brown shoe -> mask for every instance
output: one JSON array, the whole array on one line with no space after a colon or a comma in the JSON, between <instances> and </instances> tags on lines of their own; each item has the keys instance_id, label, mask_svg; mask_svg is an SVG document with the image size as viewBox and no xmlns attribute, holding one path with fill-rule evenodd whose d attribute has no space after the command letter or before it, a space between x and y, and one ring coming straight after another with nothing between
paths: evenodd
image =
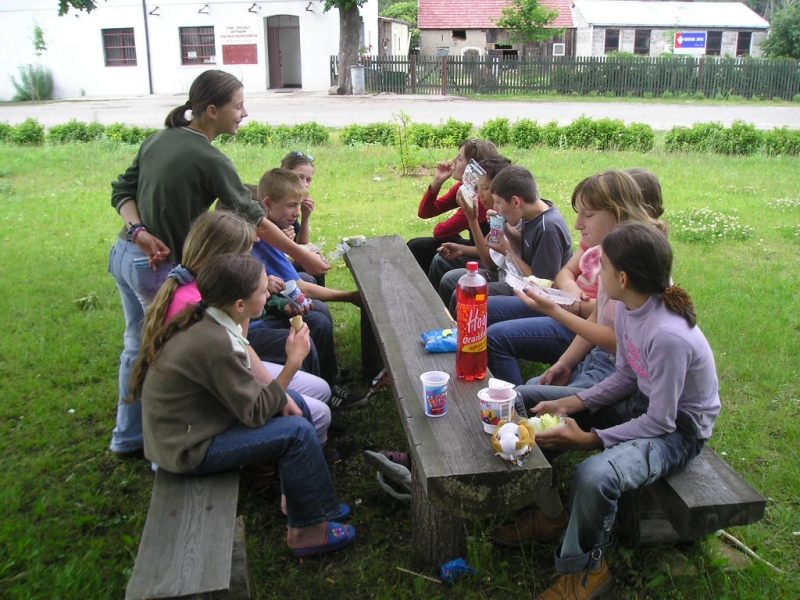
<instances>
[{"instance_id":1,"label":"brown shoe","mask_svg":"<svg viewBox=\"0 0 800 600\"><path fill-rule=\"evenodd\" d=\"M569 514L565 511L556 519L549 518L538 508L524 511L515 522L507 525L497 527L492 533L492 538L495 543L505 546L516 547L533 542L548 542L558 540L566 529L569 521Z\"/></svg>"},{"instance_id":2,"label":"brown shoe","mask_svg":"<svg viewBox=\"0 0 800 600\"><path fill-rule=\"evenodd\" d=\"M590 600L598 598L610 590L613 586L613 578L604 557L599 567L593 571L587 571L561 576L555 584L538 597L537 600Z\"/></svg>"}]
</instances>

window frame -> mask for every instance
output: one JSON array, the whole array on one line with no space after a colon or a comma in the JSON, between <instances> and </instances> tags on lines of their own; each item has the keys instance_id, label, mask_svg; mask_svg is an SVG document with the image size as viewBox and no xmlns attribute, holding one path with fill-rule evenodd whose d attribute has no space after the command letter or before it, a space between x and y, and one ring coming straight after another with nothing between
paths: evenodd
<instances>
[{"instance_id":1,"label":"window frame","mask_svg":"<svg viewBox=\"0 0 800 600\"><path fill-rule=\"evenodd\" d=\"M705 54L708 56L721 56L723 31L719 30L720 31L706 31L706 47ZM713 47L710 46L710 42L712 41L712 36L715 41L719 42Z\"/></svg>"},{"instance_id":2,"label":"window frame","mask_svg":"<svg viewBox=\"0 0 800 600\"><path fill-rule=\"evenodd\" d=\"M736 57L741 58L749 57L751 55L752 43L752 31L738 31L737 34ZM743 35L747 37L747 47L745 51L741 50Z\"/></svg>"},{"instance_id":3,"label":"window frame","mask_svg":"<svg viewBox=\"0 0 800 600\"><path fill-rule=\"evenodd\" d=\"M651 48L652 30L650 29L634 29L634 48L633 50L634 54L639 55L649 56ZM646 46L638 44L641 41L646 41ZM643 52L639 50L644 50Z\"/></svg>"},{"instance_id":4,"label":"window frame","mask_svg":"<svg viewBox=\"0 0 800 600\"><path fill-rule=\"evenodd\" d=\"M134 27L127 27L125 28L107 28L101 29L101 34L104 57L104 67L119 67L138 66L135 39ZM113 56L121 53L122 56Z\"/></svg>"},{"instance_id":5,"label":"window frame","mask_svg":"<svg viewBox=\"0 0 800 600\"><path fill-rule=\"evenodd\" d=\"M213 64L217 64L216 39L214 25L210 26L201 26L179 27L179 37L181 60L181 65ZM193 58L189 56L189 52L195 52L196 56ZM209 43L208 38L203 36L210 36L211 43Z\"/></svg>"},{"instance_id":6,"label":"window frame","mask_svg":"<svg viewBox=\"0 0 800 600\"><path fill-rule=\"evenodd\" d=\"M604 55L607 55L611 52L618 52L620 48L621 30L612 28L606 28L604 31ZM612 49L609 48L609 33L613 31L616 38L616 47Z\"/></svg>"}]
</instances>

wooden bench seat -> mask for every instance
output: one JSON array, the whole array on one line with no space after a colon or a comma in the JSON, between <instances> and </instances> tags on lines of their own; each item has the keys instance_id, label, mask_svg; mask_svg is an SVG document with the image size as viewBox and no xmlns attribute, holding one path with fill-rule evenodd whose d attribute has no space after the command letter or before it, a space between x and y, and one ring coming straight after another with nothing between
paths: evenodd
<instances>
[{"instance_id":1,"label":"wooden bench seat","mask_svg":"<svg viewBox=\"0 0 800 600\"><path fill-rule=\"evenodd\" d=\"M152 497L135 564L126 592L126 600L142 600L156 598L177 598L202 594L232 598L250 598L243 522L236 517L239 485L239 470L204 476L181 476L158 470L155 476Z\"/></svg>"},{"instance_id":2,"label":"wooden bench seat","mask_svg":"<svg viewBox=\"0 0 800 600\"><path fill-rule=\"evenodd\" d=\"M692 463L671 476L638 490L624 494L621 500L618 521L621 538L630 545L649 545L666 542L699 540L720 529L753 523L763 518L767 500L714 451L706 445Z\"/></svg>"},{"instance_id":3,"label":"wooden bench seat","mask_svg":"<svg viewBox=\"0 0 800 600\"><path fill-rule=\"evenodd\" d=\"M521 468L496 456L491 446L491 436L483 432L477 394L487 381L466 382L455 378L455 353L427 353L420 340L420 333L455 326L440 299L400 236L368 238L364 245L350 249L344 256L358 286L363 304L361 319L364 373L377 373L379 361L387 368L401 421L406 433L412 460L413 492L413 545L420 560L427 565L438 566L463 554L466 549L466 531L463 520L505 514L530 504L551 480L551 466L536 447ZM451 374L448 399L448 415L432 419L424 414L420 373L439 369Z\"/></svg>"}]
</instances>

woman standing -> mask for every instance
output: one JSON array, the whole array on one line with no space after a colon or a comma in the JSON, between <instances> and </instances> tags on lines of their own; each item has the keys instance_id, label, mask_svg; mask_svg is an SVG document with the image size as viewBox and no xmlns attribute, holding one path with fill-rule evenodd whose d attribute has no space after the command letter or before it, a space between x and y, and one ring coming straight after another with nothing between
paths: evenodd
<instances>
[{"instance_id":1,"label":"woman standing","mask_svg":"<svg viewBox=\"0 0 800 600\"><path fill-rule=\"evenodd\" d=\"M197 77L190 88L189 100L171 111L165 121L165 128L146 139L129 169L112 184L112 204L125 222L117 242L110 252L109 271L114 277L121 296L125 322L124 346L119 373L119 399L116 423L112 436L111 451L119 455L138 455L143 447L140 403L128 402L130 373L139 353L144 312L172 268L181 261L182 248L193 221L218 199L221 206L238 213L257 226L259 236L291 255L311 273L325 273L329 267L322 259L293 243L265 218L262 207L252 200L229 158L211 143L220 134L235 135L247 112L244 106L243 84L235 77L220 70L208 70Z\"/></svg>"}]
</instances>

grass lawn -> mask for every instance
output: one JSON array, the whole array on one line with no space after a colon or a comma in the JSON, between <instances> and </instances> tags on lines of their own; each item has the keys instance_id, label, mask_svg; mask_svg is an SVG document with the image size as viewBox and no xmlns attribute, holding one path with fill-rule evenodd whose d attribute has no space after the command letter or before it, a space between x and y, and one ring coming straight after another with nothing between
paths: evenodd
<instances>
[{"instance_id":1,"label":"grass lawn","mask_svg":"<svg viewBox=\"0 0 800 600\"><path fill-rule=\"evenodd\" d=\"M138 546L153 483L149 463L116 460L107 449L116 409L118 364L123 326L118 292L106 270L108 252L122 224L110 205L110 182L129 165L137 148L98 143L23 149L0 144L0 236L2 243L0 308L8 321L0 343L0 380L3 392L0 407L0 598L122 599ZM694 545L630 550L618 546L609 559L617 581L615 598L800 598L800 384L800 278L800 158L728 157L710 155L502 149L510 158L534 170L544 196L555 201L572 223L569 197L577 181L607 168L647 167L661 177L676 253L674 280L688 289L698 305L699 324L715 349L724 405L711 445L769 499L764 521L729 532L786 573L782 576L760 562L735 571L713 538ZM438 576L413 564L410 543L410 508L385 495L361 456L362 449L403 448L404 437L390 391L382 391L365 408L343 414L350 435L334 442L346 459L332 470L342 499L356 509L357 545L328 557L298 561L287 550L277 488L260 495L243 489L240 510L246 520L251 577L255 598L477 598L510 599L532 598L549 586L554 575L551 545L515 550L496 548L488 541L492 520L471 523L468 563L482 572L450 589L395 569L399 567ZM312 189L318 207L314 217L314 241L329 250L345 234L428 236L434 224L417 219L416 209L435 162L455 154L453 150L421 151L413 158L424 166L415 178L399 176L400 156L391 148L345 148L335 145L312 149L318 168ZM245 181L256 183L263 171L276 165L286 150L233 146L226 147ZM333 306L342 365L359 367L358 311L350 306ZM696 235L709 240L711 227L720 227L715 243L681 241L680 212L698 208L713 210ZM329 275L329 287L351 288L354 284L341 260ZM754 229L748 240L730 239L742 226ZM555 463L558 469L570 468L568 455ZM721 217L738 218L723 229Z\"/></svg>"}]
</instances>

